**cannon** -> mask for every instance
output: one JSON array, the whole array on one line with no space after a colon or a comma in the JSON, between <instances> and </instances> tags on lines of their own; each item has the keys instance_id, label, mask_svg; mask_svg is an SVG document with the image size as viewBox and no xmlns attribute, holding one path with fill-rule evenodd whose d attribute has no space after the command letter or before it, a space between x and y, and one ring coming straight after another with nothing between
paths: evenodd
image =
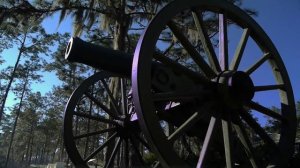
<instances>
[{"instance_id":1,"label":"cannon","mask_svg":"<svg viewBox=\"0 0 300 168\"><path fill-rule=\"evenodd\" d=\"M139 40L134 54L124 53L85 42L77 38L70 39L65 56L69 61L82 63L102 70L87 79L73 92L65 109L64 124L64 141L68 155L76 167L88 167L88 162L92 159L96 159L99 165L105 167L273 167L287 167L293 154L296 128L296 113L293 93L288 74L279 54L271 40L259 25L245 12L229 2L218 0L175 0L162 8L145 29ZM197 38L188 34L182 29L183 24L192 26ZM166 34L171 34L176 40L162 43L160 39ZM215 29L216 33L210 33L207 29L207 22ZM276 102L279 108L271 108L268 103L272 100ZM175 51L186 51L184 52L171 52L170 47ZM216 20L208 20L214 16ZM237 35L239 39L234 42Z\"/></svg>"}]
</instances>

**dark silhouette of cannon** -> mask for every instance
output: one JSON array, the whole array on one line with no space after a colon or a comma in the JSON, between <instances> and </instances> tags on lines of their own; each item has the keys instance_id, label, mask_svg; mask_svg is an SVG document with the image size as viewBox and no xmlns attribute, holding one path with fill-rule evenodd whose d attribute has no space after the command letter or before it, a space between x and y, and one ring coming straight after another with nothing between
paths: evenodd
<instances>
[{"instance_id":1,"label":"dark silhouette of cannon","mask_svg":"<svg viewBox=\"0 0 300 168\"><path fill-rule=\"evenodd\" d=\"M73 92L65 109L64 124L64 139L67 152L74 165L78 167L88 167L88 160L96 159L97 164L104 167L269 167L287 167L293 152L296 126L294 98L288 75L279 54L270 39L262 29L253 19L240 9L229 2L217 0L176 0L165 6L150 23L140 38L134 54L129 54L86 42L78 38L71 38L66 51L66 59L70 61L89 65L101 71L88 78ZM280 108L270 108L265 102L265 98L276 100ZM176 39L168 42L159 40L166 32L172 34ZM231 44L231 30L240 36L236 46ZM187 25L196 32L196 37L189 35L184 31L192 31L181 28ZM215 33L209 33L207 26L217 29ZM269 76L272 78L271 83L263 83ZM214 40L218 36L218 45L214 45ZM209 20L212 16L217 22ZM263 55L255 57L253 53ZM254 117L261 117L257 121ZM266 118L261 121L262 115ZM269 94L266 98L263 94ZM232 47L235 51L231 53Z\"/></svg>"},{"instance_id":2,"label":"dark silhouette of cannon","mask_svg":"<svg viewBox=\"0 0 300 168\"><path fill-rule=\"evenodd\" d=\"M65 59L66 59L71 62L76 62L85 64L93 67L98 69L102 69L111 72L124 75L128 77L130 77L131 72L131 68L133 56L129 54L119 51L107 48L101 46L86 42L77 37L75 37L70 40L66 50Z\"/></svg>"}]
</instances>

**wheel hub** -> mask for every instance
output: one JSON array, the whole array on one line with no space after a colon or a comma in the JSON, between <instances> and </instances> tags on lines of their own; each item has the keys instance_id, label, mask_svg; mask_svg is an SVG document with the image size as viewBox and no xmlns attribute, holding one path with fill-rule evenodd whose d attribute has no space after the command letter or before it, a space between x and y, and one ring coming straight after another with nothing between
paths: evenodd
<instances>
[{"instance_id":1,"label":"wheel hub","mask_svg":"<svg viewBox=\"0 0 300 168\"><path fill-rule=\"evenodd\" d=\"M249 75L244 72L240 71L224 71L219 74L217 78L218 88L218 92L221 96L224 103L230 107L239 107L244 103L250 102L252 99L254 95L254 85L251 78L250 79Z\"/></svg>"},{"instance_id":2,"label":"wheel hub","mask_svg":"<svg viewBox=\"0 0 300 168\"><path fill-rule=\"evenodd\" d=\"M127 117L125 117L121 119L116 121L118 124L117 129L118 129L117 131L119 135L125 139L129 138L130 134L132 134L138 132L139 132L139 126L137 120L132 121Z\"/></svg>"}]
</instances>

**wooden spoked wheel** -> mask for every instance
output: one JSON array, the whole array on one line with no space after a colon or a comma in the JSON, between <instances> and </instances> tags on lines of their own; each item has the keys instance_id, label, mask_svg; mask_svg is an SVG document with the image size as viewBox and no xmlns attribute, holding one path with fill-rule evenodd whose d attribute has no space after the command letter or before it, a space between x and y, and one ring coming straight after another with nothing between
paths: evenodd
<instances>
[{"instance_id":1,"label":"wooden spoked wheel","mask_svg":"<svg viewBox=\"0 0 300 168\"><path fill-rule=\"evenodd\" d=\"M287 72L279 54L272 42L259 25L241 9L228 2L220 0L176 0L167 5L154 17L139 40L134 56L132 72L133 97L141 128L163 167L266 167L270 166L285 167L289 164L289 158L293 154L296 124L294 97ZM158 72L157 67L164 67L164 70ZM237 35L240 39L234 42Z\"/></svg>"},{"instance_id":2,"label":"wooden spoked wheel","mask_svg":"<svg viewBox=\"0 0 300 168\"><path fill-rule=\"evenodd\" d=\"M127 102L129 89L126 85L124 80L120 78L115 78L118 76L105 72L99 72L88 78L75 90L69 100L65 110L63 134L65 147L69 157L76 167L88 167L92 165L100 167L140 167L151 166L155 161L152 153L150 153L148 145L141 132L135 115L132 109L132 105ZM117 89L117 91L112 89L113 88Z\"/></svg>"}]
</instances>

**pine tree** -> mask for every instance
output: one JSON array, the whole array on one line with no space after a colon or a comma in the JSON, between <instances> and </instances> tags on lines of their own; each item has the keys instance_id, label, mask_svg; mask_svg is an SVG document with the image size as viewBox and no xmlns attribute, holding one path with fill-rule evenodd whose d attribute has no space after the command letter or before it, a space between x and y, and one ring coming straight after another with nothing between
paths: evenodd
<instances>
[{"instance_id":1,"label":"pine tree","mask_svg":"<svg viewBox=\"0 0 300 168\"><path fill-rule=\"evenodd\" d=\"M46 55L50 52L49 47L53 44L54 40L58 37L58 34L49 35L45 31L40 25L40 21L36 21L32 19L27 20L26 24L22 22L17 24L16 21L10 19L3 21L0 26L0 30L4 33L2 34L13 41L13 45L18 48L17 58L13 69L9 75L8 83L4 92L0 106L0 123L3 115L6 102L8 95L16 75L17 69L22 59L40 59L41 62L43 59L38 57L41 53Z\"/></svg>"},{"instance_id":2,"label":"pine tree","mask_svg":"<svg viewBox=\"0 0 300 168\"><path fill-rule=\"evenodd\" d=\"M19 65L18 70L16 73L16 78L18 78L19 79L17 84L15 84L14 91L16 93L17 99L20 101L16 104L15 108L16 106L15 112L16 112L12 131L10 141L7 152L6 158L5 167L7 167L9 159L10 153L11 148L13 143L15 131L17 126L18 119L22 108L23 100L26 95L26 93L28 93L30 86L34 81L39 81L41 80L41 76L37 74L37 71L41 69L41 63L33 57L32 56L31 61L26 61L24 65Z\"/></svg>"}]
</instances>

